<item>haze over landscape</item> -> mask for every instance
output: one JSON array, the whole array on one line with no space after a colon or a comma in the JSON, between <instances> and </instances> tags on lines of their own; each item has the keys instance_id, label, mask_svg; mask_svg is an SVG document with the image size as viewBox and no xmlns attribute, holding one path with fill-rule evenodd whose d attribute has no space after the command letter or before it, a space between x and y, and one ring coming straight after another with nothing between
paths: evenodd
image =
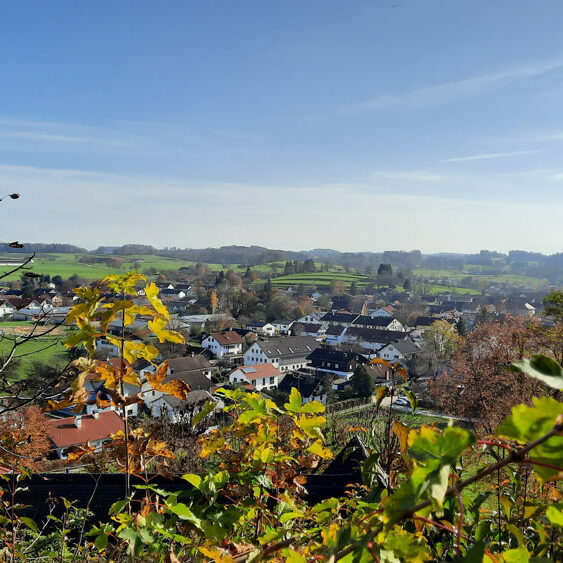
<instances>
[{"instance_id":1,"label":"haze over landscape","mask_svg":"<svg viewBox=\"0 0 563 563\"><path fill-rule=\"evenodd\" d=\"M21 192L22 198L2 217L3 235L21 240L67 242L90 248L132 242L158 246L201 247L251 243L281 249L333 248L348 251L419 248L422 252L473 252L488 248L505 252L515 248L551 253L562 251L563 170L560 157L563 140L563 50L559 30L563 7L559 1L396 2L287 1L278 3L254 1L199 3L105 2L7 3L2 6L2 88L0 92L0 183L5 190Z\"/></svg>"}]
</instances>

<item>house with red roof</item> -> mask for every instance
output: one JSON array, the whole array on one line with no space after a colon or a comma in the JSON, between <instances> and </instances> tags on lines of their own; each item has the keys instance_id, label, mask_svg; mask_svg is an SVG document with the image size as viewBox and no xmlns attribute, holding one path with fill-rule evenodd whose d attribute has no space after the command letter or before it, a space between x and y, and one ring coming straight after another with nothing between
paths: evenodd
<instances>
[{"instance_id":1,"label":"house with red roof","mask_svg":"<svg viewBox=\"0 0 563 563\"><path fill-rule=\"evenodd\" d=\"M231 384L252 384L257 391L272 389L277 388L283 377L279 369L270 363L260 363L260 364L240 366L227 374Z\"/></svg>"},{"instance_id":2,"label":"house with red roof","mask_svg":"<svg viewBox=\"0 0 563 563\"><path fill-rule=\"evenodd\" d=\"M59 459L65 459L70 448L90 445L97 451L101 451L103 445L111 441L111 435L125 429L123 421L115 411L110 410L105 412L48 420L45 429L46 433L52 442Z\"/></svg>"}]
</instances>

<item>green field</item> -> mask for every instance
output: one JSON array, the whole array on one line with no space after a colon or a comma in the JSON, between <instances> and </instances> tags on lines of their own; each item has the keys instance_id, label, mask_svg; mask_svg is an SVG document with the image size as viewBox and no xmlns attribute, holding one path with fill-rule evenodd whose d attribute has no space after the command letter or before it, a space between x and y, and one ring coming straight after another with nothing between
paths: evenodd
<instances>
[{"instance_id":1,"label":"green field","mask_svg":"<svg viewBox=\"0 0 563 563\"><path fill-rule=\"evenodd\" d=\"M51 253L35 257L31 266L33 272L40 274L47 274L51 276L60 275L63 279L67 279L75 274L82 278L91 280L98 279L113 273L123 273L134 270L144 273L151 267L161 271L177 270L181 267L194 266L194 262L172 259L150 255L130 255L116 258L123 258L116 266L110 266L103 264L84 264L77 261L80 254L64 253ZM21 272L17 272L3 279L8 280L19 279ZM206 264L212 270L222 270L221 264ZM10 270L8 266L0 268L3 271ZM15 258L13 254L8 258Z\"/></svg>"},{"instance_id":2,"label":"green field","mask_svg":"<svg viewBox=\"0 0 563 563\"><path fill-rule=\"evenodd\" d=\"M450 293L462 295L479 295L481 292L475 289L459 287L455 287L437 284L428 284L425 287L425 293L428 295L437 295L446 293Z\"/></svg>"},{"instance_id":3,"label":"green field","mask_svg":"<svg viewBox=\"0 0 563 563\"><path fill-rule=\"evenodd\" d=\"M277 277L271 280L272 284L279 287L286 287L296 285L311 285L321 287L327 287L334 281L343 281L348 288L355 281L358 287L365 286L374 280L364 275L341 272L313 272L309 273L295 274Z\"/></svg>"},{"instance_id":4,"label":"green field","mask_svg":"<svg viewBox=\"0 0 563 563\"><path fill-rule=\"evenodd\" d=\"M14 366L14 374L16 378L21 378L26 376L33 364L37 363L57 368L63 367L68 361L66 353L66 348L62 345L62 341L66 338L66 330L65 332L54 336L49 335L28 342L18 347L13 358ZM12 342L6 338L0 337L0 362L8 355L12 347ZM14 325L14 323L0 323L0 330L5 330L7 334L8 325ZM38 333L40 334L45 328L39 327ZM25 326L24 323L19 323L20 326Z\"/></svg>"},{"instance_id":5,"label":"green field","mask_svg":"<svg viewBox=\"0 0 563 563\"><path fill-rule=\"evenodd\" d=\"M468 277L472 278L475 283L483 282L484 285L499 285L508 284L514 286L529 286L533 288L540 288L548 286L547 280L532 277L523 275L506 273L498 274L492 274L482 273L483 270L487 271L487 267L476 265L465 265L463 271L458 270L438 269L428 269L422 268L413 270L414 275L421 278L439 279L462 280Z\"/></svg>"}]
</instances>

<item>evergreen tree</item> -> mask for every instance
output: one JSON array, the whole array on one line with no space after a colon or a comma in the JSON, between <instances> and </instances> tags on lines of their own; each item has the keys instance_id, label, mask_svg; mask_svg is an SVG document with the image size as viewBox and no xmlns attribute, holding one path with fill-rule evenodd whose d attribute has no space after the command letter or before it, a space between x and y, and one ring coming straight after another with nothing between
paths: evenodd
<instances>
[{"instance_id":1,"label":"evergreen tree","mask_svg":"<svg viewBox=\"0 0 563 563\"><path fill-rule=\"evenodd\" d=\"M458 333L460 336L464 336L468 334L469 332L469 328L463 317L460 317L460 318L456 324L456 328Z\"/></svg>"},{"instance_id":2,"label":"evergreen tree","mask_svg":"<svg viewBox=\"0 0 563 563\"><path fill-rule=\"evenodd\" d=\"M360 365L355 370L353 375L351 379L352 387L356 394L361 397L368 397L372 396L375 390L375 384L374 382L364 367Z\"/></svg>"}]
</instances>

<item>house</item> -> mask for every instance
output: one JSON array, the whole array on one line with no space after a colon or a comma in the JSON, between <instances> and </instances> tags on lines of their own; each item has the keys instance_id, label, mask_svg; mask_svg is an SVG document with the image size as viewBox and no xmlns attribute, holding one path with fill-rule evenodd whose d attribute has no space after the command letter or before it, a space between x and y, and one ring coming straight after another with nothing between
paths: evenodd
<instances>
[{"instance_id":1,"label":"house","mask_svg":"<svg viewBox=\"0 0 563 563\"><path fill-rule=\"evenodd\" d=\"M15 306L14 306L7 300L3 299L1 300L0 301L0 318L7 317L11 316L16 310Z\"/></svg>"},{"instance_id":2,"label":"house","mask_svg":"<svg viewBox=\"0 0 563 563\"><path fill-rule=\"evenodd\" d=\"M311 336L317 339L325 337L326 333L326 329L319 323L306 323L294 322L291 327L291 334L297 336Z\"/></svg>"},{"instance_id":3,"label":"house","mask_svg":"<svg viewBox=\"0 0 563 563\"><path fill-rule=\"evenodd\" d=\"M194 415L201 411L204 405L209 401L218 402L208 391L202 390L196 390L188 393L184 401L168 394L163 394L147 404L152 416L156 418L163 416L167 417L172 423L190 423Z\"/></svg>"},{"instance_id":4,"label":"house","mask_svg":"<svg viewBox=\"0 0 563 563\"><path fill-rule=\"evenodd\" d=\"M369 328L363 328L353 327L345 330L341 340L346 343L355 343L366 349L376 351L385 345L396 340L407 338L407 333L399 331L392 331Z\"/></svg>"},{"instance_id":5,"label":"house","mask_svg":"<svg viewBox=\"0 0 563 563\"><path fill-rule=\"evenodd\" d=\"M354 352L337 350L333 348L323 347L319 347L308 356L310 363L310 367L318 371L323 372L331 373L343 378L348 379L352 376L355 370L358 366L366 364L369 361L363 356Z\"/></svg>"},{"instance_id":6,"label":"house","mask_svg":"<svg viewBox=\"0 0 563 563\"><path fill-rule=\"evenodd\" d=\"M111 435L124 430L124 423L118 414L114 410L104 412L57 419L49 419L46 423L45 432L52 442L58 457L63 460L70 448L88 445L94 447L96 452L101 451L104 444L111 441Z\"/></svg>"},{"instance_id":7,"label":"house","mask_svg":"<svg viewBox=\"0 0 563 563\"><path fill-rule=\"evenodd\" d=\"M273 389L277 388L280 382L283 377L280 371L271 363L262 363L258 364L241 366L232 370L228 375L231 384L241 383L244 384L252 384L257 391L268 389Z\"/></svg>"},{"instance_id":8,"label":"house","mask_svg":"<svg viewBox=\"0 0 563 563\"><path fill-rule=\"evenodd\" d=\"M174 380L179 380L185 382L190 386L191 392L196 391L204 391L209 392L214 385L213 381L198 370L191 371L182 371L167 375L162 382L167 383ZM157 405L162 406L162 403L155 403L156 400L169 395L154 389L147 380L142 383L141 390L141 396L146 407L152 411L152 406ZM168 405L172 405L172 409L176 407L176 402L166 399ZM147 368L144 372L153 370Z\"/></svg>"},{"instance_id":9,"label":"house","mask_svg":"<svg viewBox=\"0 0 563 563\"><path fill-rule=\"evenodd\" d=\"M294 321L283 319L278 319L270 323L274 326L276 333L283 335L288 335L291 328L294 323Z\"/></svg>"},{"instance_id":10,"label":"house","mask_svg":"<svg viewBox=\"0 0 563 563\"><path fill-rule=\"evenodd\" d=\"M320 319L323 324L326 324L344 327L350 327L359 315L354 313L342 312L335 312L331 313L327 313Z\"/></svg>"},{"instance_id":11,"label":"house","mask_svg":"<svg viewBox=\"0 0 563 563\"><path fill-rule=\"evenodd\" d=\"M304 316L297 320L297 322L304 324L321 324L321 323L320 319L327 313L323 312L313 312Z\"/></svg>"},{"instance_id":12,"label":"house","mask_svg":"<svg viewBox=\"0 0 563 563\"><path fill-rule=\"evenodd\" d=\"M326 343L332 345L340 344L345 342L344 334L345 335L348 329L341 326L331 325L325 330L326 339Z\"/></svg>"},{"instance_id":13,"label":"house","mask_svg":"<svg viewBox=\"0 0 563 563\"><path fill-rule=\"evenodd\" d=\"M401 323L392 317L381 315L373 317L368 315L360 315L353 321L352 326L362 328L369 328L383 330L404 331L405 329Z\"/></svg>"},{"instance_id":14,"label":"house","mask_svg":"<svg viewBox=\"0 0 563 563\"><path fill-rule=\"evenodd\" d=\"M319 346L315 339L309 336L291 336L289 337L276 337L266 341L258 341L252 344L247 350L244 355L244 365L253 365L261 363L271 363L282 372L292 371L304 367L308 364L307 356Z\"/></svg>"},{"instance_id":15,"label":"house","mask_svg":"<svg viewBox=\"0 0 563 563\"><path fill-rule=\"evenodd\" d=\"M252 321L246 325L246 329L262 335L272 336L276 333L276 329L274 325L270 323L266 322L258 321Z\"/></svg>"},{"instance_id":16,"label":"house","mask_svg":"<svg viewBox=\"0 0 563 563\"><path fill-rule=\"evenodd\" d=\"M374 317L374 318L380 316L393 318L395 310L391 305L386 305L388 306L381 307L370 312L369 311L369 316Z\"/></svg>"},{"instance_id":17,"label":"house","mask_svg":"<svg viewBox=\"0 0 563 563\"><path fill-rule=\"evenodd\" d=\"M187 374L199 373L210 379L212 375L216 372L216 368L209 362L205 356L201 355L192 355L190 356L174 358L168 360L169 371L169 375L172 375L180 373L189 373Z\"/></svg>"},{"instance_id":18,"label":"house","mask_svg":"<svg viewBox=\"0 0 563 563\"><path fill-rule=\"evenodd\" d=\"M323 404L327 403L327 393L324 384L324 377L302 372L294 372L285 375L278 388L282 392L290 394L292 388L296 388L300 392L304 404L315 400Z\"/></svg>"},{"instance_id":19,"label":"house","mask_svg":"<svg viewBox=\"0 0 563 563\"><path fill-rule=\"evenodd\" d=\"M400 340L394 341L382 347L377 353L378 357L388 361L399 362L405 363L409 361L414 355L420 351L419 347L409 339Z\"/></svg>"},{"instance_id":20,"label":"house","mask_svg":"<svg viewBox=\"0 0 563 563\"><path fill-rule=\"evenodd\" d=\"M427 316L418 316L414 323L415 330L421 335L433 325L433 323L440 319L435 317Z\"/></svg>"},{"instance_id":21,"label":"house","mask_svg":"<svg viewBox=\"0 0 563 563\"><path fill-rule=\"evenodd\" d=\"M202 340L202 346L214 353L215 356L219 359L226 357L237 355L242 353L243 339L240 334L232 330L221 333L217 332L212 333Z\"/></svg>"}]
</instances>

